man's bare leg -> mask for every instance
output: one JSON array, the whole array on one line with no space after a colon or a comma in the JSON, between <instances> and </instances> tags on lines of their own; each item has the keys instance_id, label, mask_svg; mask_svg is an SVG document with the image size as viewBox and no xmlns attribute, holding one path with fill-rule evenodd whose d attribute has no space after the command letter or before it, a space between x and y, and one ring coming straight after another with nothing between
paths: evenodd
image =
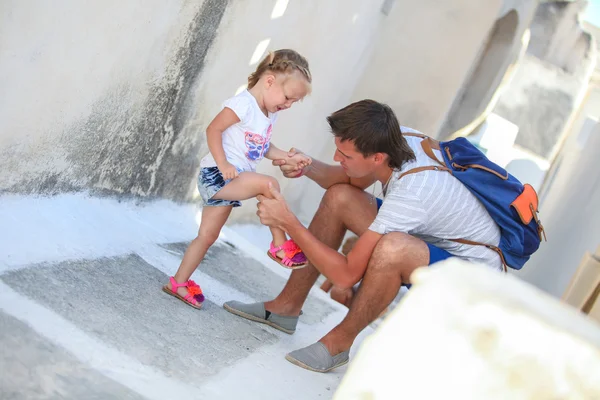
<instances>
[{"instance_id":1,"label":"man's bare leg","mask_svg":"<svg viewBox=\"0 0 600 400\"><path fill-rule=\"evenodd\" d=\"M404 233L395 232L385 235L377 244L357 293L344 320L320 340L332 355L348 350L360 332L378 317L397 295L402 283L409 283L412 272L419 267L427 265L429 261L429 250L425 242Z\"/></svg>"},{"instance_id":2,"label":"man's bare leg","mask_svg":"<svg viewBox=\"0 0 600 400\"><path fill-rule=\"evenodd\" d=\"M365 232L373 221L377 213L377 208L372 196L357 188L347 184L338 184L327 190L315 215L309 226L309 231L319 240L334 249L338 249L347 230L359 235ZM276 314L287 316L298 316L310 290L316 281L320 273L309 263L305 268L294 270L282 291L274 300L265 303L265 309Z\"/></svg>"}]
</instances>

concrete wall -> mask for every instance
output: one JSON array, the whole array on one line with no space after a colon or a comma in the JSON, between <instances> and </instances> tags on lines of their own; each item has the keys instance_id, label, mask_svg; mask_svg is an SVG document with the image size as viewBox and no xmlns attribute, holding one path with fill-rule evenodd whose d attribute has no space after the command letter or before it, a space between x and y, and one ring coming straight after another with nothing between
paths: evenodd
<instances>
[{"instance_id":1,"label":"concrete wall","mask_svg":"<svg viewBox=\"0 0 600 400\"><path fill-rule=\"evenodd\" d=\"M520 277L557 297L561 297L586 251L593 252L600 243L600 214L597 206L600 202L600 170L597 165L600 154L600 124L597 120L588 118L580 131L572 131L567 140L550 174L547 188L541 193L540 206L540 217L547 234L548 242L543 242L538 250L523 269L517 273Z\"/></svg>"},{"instance_id":2,"label":"concrete wall","mask_svg":"<svg viewBox=\"0 0 600 400\"><path fill-rule=\"evenodd\" d=\"M476 89L472 91L470 96L481 112L486 108L501 83L506 71L512 66L522 46L521 38L527 29L536 9L537 1L524 1L512 0L485 2L474 0L439 2L432 0L417 1L396 1L388 17L381 21L381 29L374 44L372 56L351 97L352 102L363 98L373 98L387 103L395 110L402 125L409 126L433 136L438 136L456 98L468 90L470 79L482 61L487 66L494 66L492 73L479 69L483 80L475 80ZM512 12L517 22L511 47L505 59L492 57L499 67L485 61L483 54L496 21ZM304 219L308 220L317 207L323 192L315 183L306 181L287 190L286 196ZM321 152L312 154L322 160L331 161L335 150L332 141L326 141ZM503 46L508 46L502 33L499 38ZM427 21L425 30L423 21ZM471 110L470 115L476 116Z\"/></svg>"},{"instance_id":3,"label":"concrete wall","mask_svg":"<svg viewBox=\"0 0 600 400\"><path fill-rule=\"evenodd\" d=\"M485 41L475 63L475 67L459 93L456 97L438 136L445 137L452 134L468 125L483 113L490 105L490 101L498 89L498 81L502 79L506 72L510 61L515 61L519 48L514 45L519 42L516 37L519 18L516 10L512 10L497 20Z\"/></svg>"},{"instance_id":4,"label":"concrete wall","mask_svg":"<svg viewBox=\"0 0 600 400\"><path fill-rule=\"evenodd\" d=\"M13 0L0 3L0 139L0 191L27 193L52 193L85 189L105 189L110 192L183 198L189 190L191 177L196 173L196 154L200 147L200 139L185 132L189 110L198 107L190 99L191 89L205 64L206 52L213 40L226 6L226 1L210 0L194 2L145 0L89 2L66 0L51 3Z\"/></svg>"},{"instance_id":5,"label":"concrete wall","mask_svg":"<svg viewBox=\"0 0 600 400\"><path fill-rule=\"evenodd\" d=\"M332 141L325 118L335 110L348 104L354 87L370 57L372 45L376 39L380 25L387 17L381 13L381 1L365 2L360 0L323 2L315 1L290 1L281 18L271 19L275 1L250 2L244 1L232 1L227 11L217 38L208 56L208 65L199 81L195 93L199 105L193 119L199 135L201 130L219 110L223 99L234 94L239 87L245 84L247 75L255 69L256 63L250 64L250 60L259 43L268 43L269 50L284 47L294 48L307 57L313 76L313 93L280 116L273 132L273 143L283 149L296 147L314 156L320 155L324 146L329 145ZM284 194L296 211L305 203L302 189L307 179L293 180L283 179L278 168L272 167L269 161L265 160L258 166L258 171L278 177ZM256 222L255 201L250 200L234 211L232 220ZM209 151L204 147L201 156Z\"/></svg>"},{"instance_id":6,"label":"concrete wall","mask_svg":"<svg viewBox=\"0 0 600 400\"><path fill-rule=\"evenodd\" d=\"M580 67L590 48L591 36L583 31L579 16L585 9L588 2L584 0L560 1L541 4L536 12L531 31L532 35L528 53L551 64L559 67L572 74Z\"/></svg>"},{"instance_id":7,"label":"concrete wall","mask_svg":"<svg viewBox=\"0 0 600 400\"><path fill-rule=\"evenodd\" d=\"M585 1L552 2L540 5L531 24L531 37L526 55L518 67L511 83L502 94L493 112L518 125L521 130L515 143L541 157L551 159L556 151L557 147L564 139L564 134L575 111L580 105L586 90L596 59L596 52L591 35L584 31L579 22L579 13L583 10Z\"/></svg>"},{"instance_id":8,"label":"concrete wall","mask_svg":"<svg viewBox=\"0 0 600 400\"><path fill-rule=\"evenodd\" d=\"M495 113L519 126L519 133L515 143L544 158L549 158L560 139L572 113L577 107L585 90L589 78L589 74L577 75L572 75L558 67L547 63L528 54L523 59L509 86L503 93L494 109Z\"/></svg>"},{"instance_id":9,"label":"concrete wall","mask_svg":"<svg viewBox=\"0 0 600 400\"><path fill-rule=\"evenodd\" d=\"M82 3L71 0L61 0L48 4L26 1L7 0L0 4L0 192L55 194L63 191L100 190L115 193L165 197L178 200L193 200L199 159L207 152L203 130L220 108L221 102L241 88L266 50L290 46L308 57L314 77L313 95L280 116L272 141L282 148L297 147L320 159L332 159L332 141L324 117L353 100L369 97L389 103L397 111L402 123L435 135L481 58L482 50L496 20L516 9L518 21L513 48L517 49L537 1L494 0L493 4L472 0L448 2L425 1L296 1L272 0L259 2L206 0L194 2L179 0L169 2L132 0L125 5L112 0L100 3ZM295 210L307 219L315 209L322 192L304 178L296 181L281 179L282 189ZM234 219L255 219L252 201L234 213ZM514 60L508 58L486 91L494 92L503 72ZM258 171L282 176L265 161Z\"/></svg>"},{"instance_id":10,"label":"concrete wall","mask_svg":"<svg viewBox=\"0 0 600 400\"><path fill-rule=\"evenodd\" d=\"M485 48L496 21L514 9L516 14L512 22L517 22L509 46L519 47L522 34L527 27L535 6L535 2L465 0L457 2L441 2L427 0L416 2L397 2L382 27L381 35L375 47L372 60L369 64L353 95L353 99L372 97L387 102L395 109L402 123L436 136L453 102L476 68L479 60L485 59L481 50ZM496 61L501 65L502 75L513 60L505 58Z\"/></svg>"}]
</instances>

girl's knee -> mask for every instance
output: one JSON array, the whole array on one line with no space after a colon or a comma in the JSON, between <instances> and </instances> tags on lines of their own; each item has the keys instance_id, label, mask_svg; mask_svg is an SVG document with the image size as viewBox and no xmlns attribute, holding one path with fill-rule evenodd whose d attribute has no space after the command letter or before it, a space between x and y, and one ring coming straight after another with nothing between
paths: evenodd
<instances>
[{"instance_id":1,"label":"girl's knee","mask_svg":"<svg viewBox=\"0 0 600 400\"><path fill-rule=\"evenodd\" d=\"M262 190L265 195L270 197L270 190L269 188L270 186L274 188L278 191L280 191L280 186L277 180L273 177L265 175L263 181L263 186Z\"/></svg>"},{"instance_id":2,"label":"girl's knee","mask_svg":"<svg viewBox=\"0 0 600 400\"><path fill-rule=\"evenodd\" d=\"M201 230L198 234L198 236L193 240L202 242L205 245L211 246L213 244L218 240L220 234L220 230L209 230L203 231Z\"/></svg>"},{"instance_id":3,"label":"girl's knee","mask_svg":"<svg viewBox=\"0 0 600 400\"><path fill-rule=\"evenodd\" d=\"M273 177L269 177L269 183L275 188L279 190L280 188L280 186L277 180Z\"/></svg>"}]
</instances>

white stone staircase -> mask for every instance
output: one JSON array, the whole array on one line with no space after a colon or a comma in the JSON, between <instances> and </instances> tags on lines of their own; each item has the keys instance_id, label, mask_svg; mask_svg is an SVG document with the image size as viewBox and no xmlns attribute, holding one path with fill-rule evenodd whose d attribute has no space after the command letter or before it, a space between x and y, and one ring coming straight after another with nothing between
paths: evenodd
<instances>
[{"instance_id":1,"label":"white stone staircase","mask_svg":"<svg viewBox=\"0 0 600 400\"><path fill-rule=\"evenodd\" d=\"M161 292L161 287L176 270L186 247L197 231L197 207L164 201L144 202L91 197L84 194L70 194L53 197L0 196L0 371L0 398L147 399L230 399L234 398L283 399L331 398L347 367L328 374L318 374L298 368L283 359L287 352L313 343L343 318L346 309L315 287L305 305L296 334L288 335L266 326L238 318L221 307L226 300L257 301L273 298L283 286L288 272L269 260L263 249L258 249L233 230L225 228L222 236L193 277L202 287L207 298L203 310L195 310ZM360 336L355 349L369 329Z\"/></svg>"}]
</instances>

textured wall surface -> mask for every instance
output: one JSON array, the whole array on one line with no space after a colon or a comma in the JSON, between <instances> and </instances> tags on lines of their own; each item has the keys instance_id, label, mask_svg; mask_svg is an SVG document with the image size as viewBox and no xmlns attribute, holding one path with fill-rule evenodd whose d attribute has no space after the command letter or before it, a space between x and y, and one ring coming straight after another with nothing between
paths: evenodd
<instances>
[{"instance_id":1,"label":"textured wall surface","mask_svg":"<svg viewBox=\"0 0 600 400\"><path fill-rule=\"evenodd\" d=\"M130 2L123 6L116 1L84 4L66 1L32 7L31 2L4 2L1 7L0 68L2 92L0 107L4 114L0 120L0 191L45 194L84 189L105 189L111 192L181 198L189 192L190 178L198 169L197 154L201 144L201 136L186 133L189 110L194 106L190 93L204 66L205 56L214 39L228 1L210 0L199 2ZM25 35L20 34L25 22L30 24L31 31Z\"/></svg>"},{"instance_id":2,"label":"textured wall surface","mask_svg":"<svg viewBox=\"0 0 600 400\"><path fill-rule=\"evenodd\" d=\"M537 1L496 0L493 7L471 0L456 1L442 7L435 1L417 3L351 0L321 1L187 1L133 0L124 4L113 0L86 4L72 0L61 0L51 3L8 0L0 4L0 192L42 194L83 191L165 198L186 201L194 198L199 159L208 152L203 131L220 109L223 101L240 90L267 50L294 48L309 59L313 76L313 93L280 116L273 132L273 143L284 150L294 146L331 163L333 141L324 117L354 100L371 98L391 104L403 123L434 135L479 61L478 54L496 20L514 9L519 15L513 47L517 47ZM267 160L257 170L280 178L281 189L293 208L304 218L311 217L323 192L308 180L285 180ZM252 200L236 211L233 218L257 220ZM414 34L422 28L424 20L430 23L426 35ZM492 94L498 85L495 76L487 87ZM503 60L502 70L513 61L510 57ZM477 14L477 23L467 23Z\"/></svg>"}]
</instances>

